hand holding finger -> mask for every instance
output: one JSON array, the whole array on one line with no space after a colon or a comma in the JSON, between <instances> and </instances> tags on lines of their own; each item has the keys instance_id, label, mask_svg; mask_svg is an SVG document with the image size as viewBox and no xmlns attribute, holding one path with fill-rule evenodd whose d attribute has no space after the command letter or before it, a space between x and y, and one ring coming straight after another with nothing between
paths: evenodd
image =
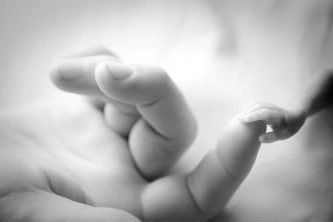
<instances>
[{"instance_id":1,"label":"hand holding finger","mask_svg":"<svg viewBox=\"0 0 333 222\"><path fill-rule=\"evenodd\" d=\"M278 110L274 109L263 108L259 109L258 109L250 113L246 114L242 116L242 120L244 123L248 123L258 121L263 121L267 124L274 125L279 123L279 118L280 120L281 116Z\"/></svg>"},{"instance_id":2,"label":"hand holding finger","mask_svg":"<svg viewBox=\"0 0 333 222\"><path fill-rule=\"evenodd\" d=\"M147 177L155 177L165 172L180 156L191 143L195 137L196 131L196 122L185 100L175 84L163 70L155 66L122 64L109 58L104 58L93 56L81 58L74 58L74 61L68 60L63 64L58 64L51 74L55 83L58 87L67 91L99 98L106 102L104 110L105 119L108 126L115 132L121 135L129 136L129 145L135 160L139 168Z\"/></svg>"},{"instance_id":3,"label":"hand holding finger","mask_svg":"<svg viewBox=\"0 0 333 222\"><path fill-rule=\"evenodd\" d=\"M106 124L116 133L122 136L127 136L134 123L138 118L138 114L135 107L112 99L105 95L99 88L95 79L95 71L97 64L103 61L109 61L115 63L120 63L121 61L117 55L104 47L93 47L95 48L86 49L74 55L61 58L54 62L50 72L50 76L53 83L59 88L65 91L87 96L91 97L90 100L102 111L104 107L104 113Z\"/></svg>"},{"instance_id":4,"label":"hand holding finger","mask_svg":"<svg viewBox=\"0 0 333 222\"><path fill-rule=\"evenodd\" d=\"M239 118L241 122L248 123L258 121L263 121L272 128L272 131L264 134L260 137L260 141L264 143L269 143L289 138L297 132L303 124L306 118L306 115L304 115L304 112L297 110L291 110L283 109L274 105L265 103L254 103L247 108L247 109L243 111Z\"/></svg>"},{"instance_id":5,"label":"hand holding finger","mask_svg":"<svg viewBox=\"0 0 333 222\"><path fill-rule=\"evenodd\" d=\"M240 121L247 123L259 121L263 121L263 122L271 127L273 131L267 132L260 136L259 140L263 143L271 143L284 138L288 137L286 127L287 129L287 125L285 117L285 111L271 104L265 103L254 103L246 110L242 113L240 117Z\"/></svg>"},{"instance_id":6,"label":"hand holding finger","mask_svg":"<svg viewBox=\"0 0 333 222\"><path fill-rule=\"evenodd\" d=\"M131 131L129 139L129 144L134 158L139 168L145 176L152 177L159 176L167 170L179 157L192 142L196 133L196 121L189 107L181 93L165 71L155 66L145 65L139 65L117 64L109 62L102 62L96 68L95 73L96 81L101 91L111 99L135 106L142 118L134 125Z\"/></svg>"}]
</instances>

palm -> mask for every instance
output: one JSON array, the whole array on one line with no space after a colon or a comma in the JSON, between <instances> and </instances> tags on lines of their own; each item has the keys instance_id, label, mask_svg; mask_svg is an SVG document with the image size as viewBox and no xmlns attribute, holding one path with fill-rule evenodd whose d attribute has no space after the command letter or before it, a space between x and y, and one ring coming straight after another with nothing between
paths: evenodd
<instances>
[{"instance_id":1,"label":"palm","mask_svg":"<svg viewBox=\"0 0 333 222\"><path fill-rule=\"evenodd\" d=\"M73 106L66 104L46 105L35 106L23 111L18 111L10 116L3 115L2 122L7 123L2 125L1 134L10 133L12 138L6 142L6 146L1 149L1 157L6 157L6 152L14 146L17 158L12 161L22 164L21 158L23 158L27 168L39 168L38 173L47 178L53 178L52 181L46 180L43 186L51 188L51 192L55 192L59 195L74 195L69 198L83 200L97 206L117 207L138 214L138 206L137 185L145 183L144 179L140 176L135 167L128 150L127 141L110 130L105 123L101 112L84 101L80 101ZM69 189L72 185L78 186L74 189L83 191L83 197ZM69 184L63 187L58 184Z\"/></svg>"}]
</instances>

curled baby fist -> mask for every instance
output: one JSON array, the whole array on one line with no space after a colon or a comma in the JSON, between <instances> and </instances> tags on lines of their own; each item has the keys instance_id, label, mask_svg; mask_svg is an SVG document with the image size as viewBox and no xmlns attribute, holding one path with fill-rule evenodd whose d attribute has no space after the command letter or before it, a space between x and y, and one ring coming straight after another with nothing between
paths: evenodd
<instances>
[{"instance_id":1,"label":"curled baby fist","mask_svg":"<svg viewBox=\"0 0 333 222\"><path fill-rule=\"evenodd\" d=\"M293 108L289 109L285 109L269 103L258 102L256 103L251 103L244 106L240 115L239 116L239 120L244 123L247 123L259 121L263 121L271 127L272 131L267 132L263 134L259 137L260 142L265 143L271 143L280 140L284 140L289 138L297 133L304 123L306 119L306 112L301 109Z\"/></svg>"}]
</instances>

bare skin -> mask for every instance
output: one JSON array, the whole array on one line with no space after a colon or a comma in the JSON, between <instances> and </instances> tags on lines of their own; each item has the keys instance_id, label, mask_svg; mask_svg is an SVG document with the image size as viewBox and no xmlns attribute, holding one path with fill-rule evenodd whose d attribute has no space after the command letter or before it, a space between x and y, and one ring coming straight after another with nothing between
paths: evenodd
<instances>
[{"instance_id":1,"label":"bare skin","mask_svg":"<svg viewBox=\"0 0 333 222\"><path fill-rule=\"evenodd\" d=\"M196 129L195 121L183 97L164 71L151 66L144 66L120 64L112 53L101 49L81 53L77 56L65 58L53 67L51 74L54 83L62 89L84 95L91 99L63 99L45 104L32 105L2 112L0 119L1 154L0 189L0 221L36 221L40 220L59 221L169 221L182 219L196 221L209 219L222 210L250 170L254 162L260 145L258 138L265 130L264 124L259 122L248 124L240 123L237 118L233 119L222 133L218 145L210 151L193 171L185 175L166 175L168 170L189 146L195 137Z\"/></svg>"},{"instance_id":2,"label":"bare skin","mask_svg":"<svg viewBox=\"0 0 333 222\"><path fill-rule=\"evenodd\" d=\"M254 103L249 105L244 109L244 113L240 116L240 120L245 123L248 123L258 121L263 121L272 127L272 131L264 134L260 136L260 141L264 143L269 143L290 138L298 132L303 125L307 118L329 107L333 104L333 71L327 71L320 75L316 75L307 82L299 94L297 94L293 100L291 107L287 108L282 108L273 104L265 103Z\"/></svg>"}]
</instances>

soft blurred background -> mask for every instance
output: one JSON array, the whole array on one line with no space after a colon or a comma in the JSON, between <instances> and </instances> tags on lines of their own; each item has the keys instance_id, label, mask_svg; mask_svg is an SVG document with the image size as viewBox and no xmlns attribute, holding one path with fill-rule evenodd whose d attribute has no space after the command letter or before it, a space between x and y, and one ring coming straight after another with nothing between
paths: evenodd
<instances>
[{"instance_id":1,"label":"soft blurred background","mask_svg":"<svg viewBox=\"0 0 333 222\"><path fill-rule=\"evenodd\" d=\"M187 170L193 167L208 150L214 146L226 122L236 114L243 104L253 101L265 101L287 107L304 83L314 75L320 75L322 70L331 66L333 54L332 12L333 1L329 0L94 0L0 0L0 108L42 100L49 100L61 93L49 82L48 73L52 58L96 45L103 45L108 47L119 55L127 62L142 63L155 63L165 68L184 93L195 113L199 123L199 135L192 148L180 161L175 170ZM333 164L333 123L332 116L327 110L308 121L299 134L287 141L263 146L253 170L227 207L228 218L232 221L326 221L333 218L333 186L332 172Z\"/></svg>"}]
</instances>

